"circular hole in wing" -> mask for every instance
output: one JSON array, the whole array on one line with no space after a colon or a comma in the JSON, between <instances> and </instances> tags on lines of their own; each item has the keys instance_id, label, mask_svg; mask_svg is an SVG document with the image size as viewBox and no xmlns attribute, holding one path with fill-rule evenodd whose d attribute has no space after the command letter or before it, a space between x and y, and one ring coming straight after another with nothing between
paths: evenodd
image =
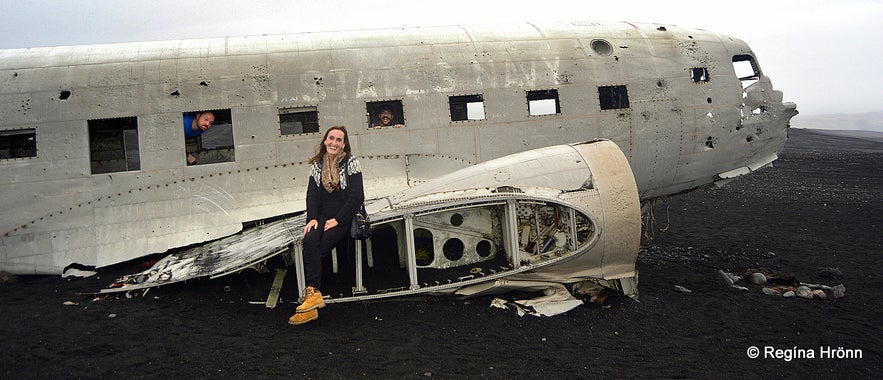
<instances>
[{"instance_id":1,"label":"circular hole in wing","mask_svg":"<svg viewBox=\"0 0 883 380\"><path fill-rule=\"evenodd\" d=\"M462 215L458 213L456 213L451 216L450 221L451 225L455 226L459 226L463 224L464 219Z\"/></svg>"},{"instance_id":2,"label":"circular hole in wing","mask_svg":"<svg viewBox=\"0 0 883 380\"><path fill-rule=\"evenodd\" d=\"M492 252L492 245L489 241L485 240L481 240L476 246L476 251L478 255L485 258L489 256Z\"/></svg>"},{"instance_id":3,"label":"circular hole in wing","mask_svg":"<svg viewBox=\"0 0 883 380\"><path fill-rule=\"evenodd\" d=\"M443 246L443 253L446 258L451 261L455 261L459 260L463 257L464 249L464 244L461 240L456 238L448 239Z\"/></svg>"}]
</instances>

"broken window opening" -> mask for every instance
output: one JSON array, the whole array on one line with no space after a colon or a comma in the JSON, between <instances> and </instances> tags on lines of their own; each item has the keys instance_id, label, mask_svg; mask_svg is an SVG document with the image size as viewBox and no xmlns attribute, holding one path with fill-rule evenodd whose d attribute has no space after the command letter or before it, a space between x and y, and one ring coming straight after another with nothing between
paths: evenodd
<instances>
[{"instance_id":1,"label":"broken window opening","mask_svg":"<svg viewBox=\"0 0 883 380\"><path fill-rule=\"evenodd\" d=\"M542 90L528 91L527 96L529 112L530 116L538 116L556 114L561 114L558 92L555 88L550 90Z\"/></svg>"},{"instance_id":2,"label":"broken window opening","mask_svg":"<svg viewBox=\"0 0 883 380\"><path fill-rule=\"evenodd\" d=\"M405 126L405 121L402 102L401 100L391 100L389 101L366 102L366 108L368 119L368 128L371 129L389 128L393 127L398 128Z\"/></svg>"},{"instance_id":3,"label":"broken window opening","mask_svg":"<svg viewBox=\"0 0 883 380\"><path fill-rule=\"evenodd\" d=\"M451 121L480 120L485 119L485 113L483 99L483 95L465 95L463 96L453 96L449 97L449 104L451 117Z\"/></svg>"},{"instance_id":4,"label":"broken window opening","mask_svg":"<svg viewBox=\"0 0 883 380\"><path fill-rule=\"evenodd\" d=\"M5 159L28 158L37 156L36 141L36 132L34 128L27 129L7 130L0 131L0 159Z\"/></svg>"},{"instance_id":5,"label":"broken window opening","mask_svg":"<svg viewBox=\"0 0 883 380\"><path fill-rule=\"evenodd\" d=\"M187 165L199 165L235 161L232 115L230 109L222 109L218 110L207 110L183 113L183 122L185 133L185 157Z\"/></svg>"},{"instance_id":6,"label":"broken window opening","mask_svg":"<svg viewBox=\"0 0 883 380\"><path fill-rule=\"evenodd\" d=\"M279 115L280 131L281 135L292 135L312 133L318 133L320 128L318 120L318 110L314 105L309 107L285 108L279 110Z\"/></svg>"},{"instance_id":7,"label":"broken window opening","mask_svg":"<svg viewBox=\"0 0 883 380\"><path fill-rule=\"evenodd\" d=\"M733 64L736 77L742 82L743 89L748 87L759 80L761 74L754 57L747 55L735 55L733 58Z\"/></svg>"},{"instance_id":8,"label":"broken window opening","mask_svg":"<svg viewBox=\"0 0 883 380\"><path fill-rule=\"evenodd\" d=\"M710 78L707 68L702 67L700 68L691 68L691 78L694 83L698 83L709 82Z\"/></svg>"},{"instance_id":9,"label":"broken window opening","mask_svg":"<svg viewBox=\"0 0 883 380\"><path fill-rule=\"evenodd\" d=\"M414 240L416 256L416 264L419 266L427 266L432 264L435 260L435 256L433 238L432 232L424 228L414 228Z\"/></svg>"},{"instance_id":10,"label":"broken window opening","mask_svg":"<svg viewBox=\"0 0 883 380\"><path fill-rule=\"evenodd\" d=\"M627 88L625 85L618 85L616 86L599 86L598 89L600 106L601 110L618 109L624 109L629 108L629 104Z\"/></svg>"},{"instance_id":11,"label":"broken window opening","mask_svg":"<svg viewBox=\"0 0 883 380\"><path fill-rule=\"evenodd\" d=\"M140 170L140 158L137 121L137 117L126 117L122 118L88 120L91 174L98 174Z\"/></svg>"}]
</instances>

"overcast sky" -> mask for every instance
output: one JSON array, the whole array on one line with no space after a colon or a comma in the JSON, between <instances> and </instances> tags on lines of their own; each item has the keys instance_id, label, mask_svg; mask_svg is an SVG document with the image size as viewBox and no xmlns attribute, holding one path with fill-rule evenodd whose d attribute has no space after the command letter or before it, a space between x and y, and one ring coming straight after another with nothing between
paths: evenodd
<instances>
[{"instance_id":1,"label":"overcast sky","mask_svg":"<svg viewBox=\"0 0 883 380\"><path fill-rule=\"evenodd\" d=\"M883 47L883 0L750 0L734 1L622 0L602 1L580 0L462 0L414 1L294 0L281 1L241 0L50 0L43 1L0 0L0 49L87 44L287 33L388 27L535 21L623 21L660 23L699 28L740 38L752 46L762 68L777 89L783 91L785 100L795 102L802 115L874 112L883 111Z\"/></svg>"}]
</instances>

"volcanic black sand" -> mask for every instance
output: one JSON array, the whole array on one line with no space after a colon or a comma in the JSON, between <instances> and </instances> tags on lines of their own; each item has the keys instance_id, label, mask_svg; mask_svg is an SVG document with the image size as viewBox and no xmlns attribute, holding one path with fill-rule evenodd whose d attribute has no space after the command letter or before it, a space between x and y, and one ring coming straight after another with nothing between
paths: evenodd
<instances>
[{"instance_id":1,"label":"volcanic black sand","mask_svg":"<svg viewBox=\"0 0 883 380\"><path fill-rule=\"evenodd\" d=\"M328 305L317 321L296 327L286 323L295 306L290 302L296 289L288 282L283 290L283 304L273 310L246 302L266 298L272 274L233 275L213 280L199 280L153 289L141 298L101 298L79 295L106 287L121 273L137 271L130 265L104 269L91 278L18 277L16 283L1 283L0 378L479 378L781 378L880 378L882 349L883 237L881 230L883 207L883 143L834 137L805 130L791 130L792 137L773 168L764 169L712 191L698 191L673 197L655 207L654 240L645 241L637 264L640 272L639 300L612 296L605 305L588 304L553 318L519 317L512 311L489 307L491 298L463 300L441 297ZM813 300L764 295L759 286L741 282L748 292L724 286L717 275L718 270L740 274L752 269L793 277L802 282L846 287L845 299ZM748 357L752 346L759 350L759 358ZM677 292L676 285L690 289L692 293Z\"/></svg>"}]
</instances>

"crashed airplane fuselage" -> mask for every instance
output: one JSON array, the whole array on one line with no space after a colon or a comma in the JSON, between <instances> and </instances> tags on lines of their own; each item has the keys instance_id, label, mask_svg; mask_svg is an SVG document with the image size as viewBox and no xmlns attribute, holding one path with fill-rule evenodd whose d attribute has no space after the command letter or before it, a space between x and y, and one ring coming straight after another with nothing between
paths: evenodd
<instances>
[{"instance_id":1,"label":"crashed airplane fuselage","mask_svg":"<svg viewBox=\"0 0 883 380\"><path fill-rule=\"evenodd\" d=\"M615 208L590 204L589 198L602 197L628 210L644 201L731 179L771 163L784 144L788 124L797 108L772 87L747 44L735 38L667 25L576 22L377 30L6 50L0 51L0 183L4 216L0 222L0 269L19 274L55 274L73 262L101 267L197 243L235 239L245 224L303 211L309 167L306 162L327 126L347 125L354 153L361 158L367 198L379 232L364 248L366 260L390 253L371 246L386 236L396 242L394 258L408 274L400 285L410 291L424 287L419 274L424 269L447 269L500 259L507 275L572 281L571 273L599 279L632 277L639 235L605 226L606 213ZM598 186L580 190L559 185L575 179L567 172L529 160L492 175L475 175L484 180L436 193L442 176L473 171L482 164L528 151L543 155L565 149L578 150L615 144L635 185L635 198ZM181 125L188 114L213 110L217 124L202 136L186 140ZM576 257L593 251L601 241L627 248L623 267L605 267L603 254L587 261ZM460 259L444 258L444 242L454 238L479 244L485 256L464 248ZM450 208L482 222L475 228L445 225L441 221L452 216ZM292 249L293 236L280 246L268 244L245 263ZM584 163L591 176L618 158L606 148L607 155ZM544 244L559 257L533 266L525 258L541 253ZM556 214L554 227L537 222L531 228L515 215L532 213L537 221ZM513 179L539 174L547 179L543 185L519 183ZM379 123L378 116L384 108L394 114L392 124ZM579 230L587 225L599 236L580 238ZM627 211L626 225L639 223L635 212ZM227 273L242 262L216 270L210 274Z\"/></svg>"}]
</instances>

